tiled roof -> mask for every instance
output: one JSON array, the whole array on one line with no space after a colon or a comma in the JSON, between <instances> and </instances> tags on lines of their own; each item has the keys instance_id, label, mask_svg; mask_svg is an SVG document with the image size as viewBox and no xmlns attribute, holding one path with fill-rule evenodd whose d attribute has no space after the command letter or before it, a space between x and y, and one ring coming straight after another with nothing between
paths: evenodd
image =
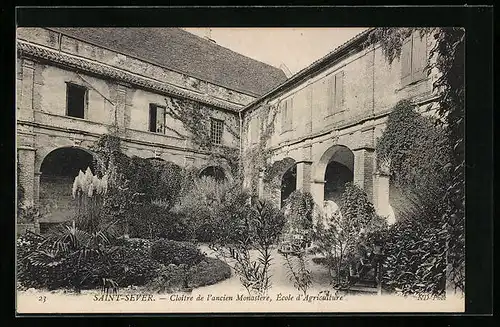
<instances>
[{"instance_id":1,"label":"tiled roof","mask_svg":"<svg viewBox=\"0 0 500 327\"><path fill-rule=\"evenodd\" d=\"M146 78L116 68L91 61L79 58L24 42L18 41L17 46L17 50L20 54L47 60L54 63L91 73L100 75L149 89L169 95L188 99L231 111L238 111L241 106L230 103L208 96L179 88L169 84Z\"/></svg>"},{"instance_id":2,"label":"tiled roof","mask_svg":"<svg viewBox=\"0 0 500 327\"><path fill-rule=\"evenodd\" d=\"M256 96L263 95L286 80L284 72L277 68L242 55L178 28L128 28L50 28L50 29L71 37L127 55L135 57L159 66L183 73L233 90Z\"/></svg>"}]
</instances>

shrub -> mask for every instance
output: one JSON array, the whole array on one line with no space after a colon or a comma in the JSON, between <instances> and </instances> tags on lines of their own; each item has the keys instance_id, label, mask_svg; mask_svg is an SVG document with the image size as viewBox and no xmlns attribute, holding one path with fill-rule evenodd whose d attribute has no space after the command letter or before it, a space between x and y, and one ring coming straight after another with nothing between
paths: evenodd
<instances>
[{"instance_id":1,"label":"shrub","mask_svg":"<svg viewBox=\"0 0 500 327\"><path fill-rule=\"evenodd\" d=\"M146 203L144 204L140 204L133 208L127 213L129 226L129 233L131 237L136 238L154 239L158 238L162 238L174 240L189 240L192 236L191 231L185 222L182 214L169 211L168 209L161 205L154 203Z\"/></svg>"},{"instance_id":2,"label":"shrub","mask_svg":"<svg viewBox=\"0 0 500 327\"><path fill-rule=\"evenodd\" d=\"M439 296L445 292L446 252L445 244L449 242L457 244L463 240L464 234L459 232L453 235L453 229L447 220L450 204L445 201L449 191L457 185L462 185L463 181L453 182L451 166L450 161L454 150L450 141L450 130L445 127L435 125L431 118L421 115L415 106L407 101L399 102L389 116L386 130L377 143L377 151L380 158L389 163L392 182L411 204L405 207L398 222L390 228L386 241L387 258L385 266L384 284L404 294L413 294L426 293ZM465 255L449 247L448 260L455 261L451 258L463 259ZM459 201L451 206L460 209L463 203Z\"/></svg>"},{"instance_id":3,"label":"shrub","mask_svg":"<svg viewBox=\"0 0 500 327\"><path fill-rule=\"evenodd\" d=\"M152 291L159 292L174 292L182 289L186 287L191 288L195 288L208 285L212 285L231 277L231 270L229 266L221 260L214 258L206 258L189 269L187 273L183 267L174 264L166 265L161 265L161 267L158 271L158 276L153 280L147 284L146 288ZM188 277L186 285L185 283L186 275Z\"/></svg>"},{"instance_id":4,"label":"shrub","mask_svg":"<svg viewBox=\"0 0 500 327\"><path fill-rule=\"evenodd\" d=\"M218 238L217 243L211 244L211 248L218 253L219 256L226 258L234 262L233 269L238 274L243 285L249 293L256 292L261 294L267 291L271 286L269 271L272 259L270 252L271 246L276 243L281 234L285 221L283 213L270 202L253 198L251 202L247 201L238 207L233 205L237 203L240 204L245 197L244 193L240 193L233 204L225 208L227 215L221 215L222 220L220 226L224 228L221 233L222 237ZM250 259L250 250L257 250L257 259Z\"/></svg>"},{"instance_id":5,"label":"shrub","mask_svg":"<svg viewBox=\"0 0 500 327\"><path fill-rule=\"evenodd\" d=\"M386 229L386 223L384 219L376 215L375 210L364 191L353 183L347 183L343 192L340 210L330 214L322 213L322 215L314 227L313 236L315 247L311 252L321 254L325 256L325 262L330 271L330 275L336 277L331 283L341 286L345 283L349 273L349 267L356 258L356 249L360 241L360 232L372 233Z\"/></svg>"},{"instance_id":6,"label":"shrub","mask_svg":"<svg viewBox=\"0 0 500 327\"><path fill-rule=\"evenodd\" d=\"M215 284L228 278L231 277L231 270L229 266L224 262L218 259L208 257L190 269L190 278L189 285L193 287L198 287Z\"/></svg>"},{"instance_id":7,"label":"shrub","mask_svg":"<svg viewBox=\"0 0 500 327\"><path fill-rule=\"evenodd\" d=\"M150 258L150 253L146 243L133 241L123 241L121 245L107 246L101 253L93 252L83 255L79 252L56 252L46 243L42 237L29 233L18 240L18 251L17 255L18 261L18 281L25 287L56 289L61 288L70 288L85 289L101 287L104 279L111 280L121 287L132 285L139 286L146 284L156 276L159 264Z\"/></svg>"},{"instance_id":8,"label":"shrub","mask_svg":"<svg viewBox=\"0 0 500 327\"><path fill-rule=\"evenodd\" d=\"M203 178L193 180L189 188L185 190L178 203L173 209L174 212L185 217L185 221L199 241L206 242L215 242L220 236L220 228L225 225L221 222L227 215L231 215L231 211L226 209L232 206L236 199L239 195L240 189L237 181L229 182L219 182L212 178L208 177L201 177Z\"/></svg>"},{"instance_id":9,"label":"shrub","mask_svg":"<svg viewBox=\"0 0 500 327\"><path fill-rule=\"evenodd\" d=\"M190 267L200 262L204 257L203 253L197 248L194 244L185 242L181 242L170 240L160 239L153 243L151 250L151 257L155 260L162 264L167 265L173 264L178 265L184 264Z\"/></svg>"},{"instance_id":10,"label":"shrub","mask_svg":"<svg viewBox=\"0 0 500 327\"><path fill-rule=\"evenodd\" d=\"M432 296L441 297L445 295L446 273L446 245L442 236L446 231L442 229L440 225L427 221L420 221L417 219L407 219L396 223L390 228L385 238L385 250L386 258L383 271L382 280L384 285L388 288L404 295L414 295L423 294Z\"/></svg>"}]
</instances>

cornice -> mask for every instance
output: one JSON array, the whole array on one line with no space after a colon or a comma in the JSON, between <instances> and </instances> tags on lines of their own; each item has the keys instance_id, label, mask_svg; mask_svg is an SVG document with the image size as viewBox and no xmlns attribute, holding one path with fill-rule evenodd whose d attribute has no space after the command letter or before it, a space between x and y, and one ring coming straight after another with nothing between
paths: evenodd
<instances>
[{"instance_id":1,"label":"cornice","mask_svg":"<svg viewBox=\"0 0 500 327\"><path fill-rule=\"evenodd\" d=\"M238 112L242 106L229 104L222 101L198 94L164 83L137 75L97 62L69 55L62 52L55 51L22 41L17 41L17 51L20 56L35 58L42 61L47 61L54 65L72 68L84 72L114 80L134 86L164 94L170 96L187 99L232 112Z\"/></svg>"}]
</instances>

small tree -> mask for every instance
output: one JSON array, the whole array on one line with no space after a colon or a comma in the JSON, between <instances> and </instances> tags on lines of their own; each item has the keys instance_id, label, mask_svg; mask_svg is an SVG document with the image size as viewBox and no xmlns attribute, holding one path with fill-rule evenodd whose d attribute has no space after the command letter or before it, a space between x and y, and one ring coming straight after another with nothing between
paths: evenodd
<instances>
[{"instance_id":1,"label":"small tree","mask_svg":"<svg viewBox=\"0 0 500 327\"><path fill-rule=\"evenodd\" d=\"M352 183L347 183L342 198L342 202L339 210L330 214L320 213L320 217L314 227L313 238L315 245L311 252L324 255L332 277L335 276L332 282L335 286L339 286L347 282L343 279L349 275L349 267L353 258L357 244L360 240L360 232L363 231L368 233L377 231L386 227L385 220L376 214L373 205L369 200L365 192L360 188Z\"/></svg>"},{"instance_id":2,"label":"small tree","mask_svg":"<svg viewBox=\"0 0 500 327\"><path fill-rule=\"evenodd\" d=\"M272 285L270 280L271 276L269 272L272 261L271 254L271 246L276 243L282 231L285 222L282 212L270 202L251 198L242 193L236 197L234 201L221 212L223 219L220 227L224 226L215 242L210 245L212 249L232 267L249 294L255 293L264 294L270 289Z\"/></svg>"}]
</instances>

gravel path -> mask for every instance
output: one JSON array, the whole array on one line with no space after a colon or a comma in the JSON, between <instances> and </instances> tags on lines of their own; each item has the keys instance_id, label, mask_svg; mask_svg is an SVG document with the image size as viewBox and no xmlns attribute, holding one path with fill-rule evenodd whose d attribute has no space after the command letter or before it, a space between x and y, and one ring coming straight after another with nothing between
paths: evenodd
<instances>
[{"instance_id":1,"label":"gravel path","mask_svg":"<svg viewBox=\"0 0 500 327\"><path fill-rule=\"evenodd\" d=\"M291 292L296 293L297 291L289 277L289 271L287 267L285 258L275 248L271 252L272 260L270 270L272 289L276 291L285 292ZM313 283L311 290L315 290L317 291L324 290L329 288L329 279L328 272L326 268L311 261L311 255L306 260L306 266L311 272ZM203 292L209 292L220 293L221 291L228 292L246 292L241 283L238 276L233 272L232 276L223 282L208 286L197 288L196 291ZM205 245L200 245L199 247L207 256L216 257L215 253ZM256 255L256 251L250 254Z\"/></svg>"}]
</instances>

